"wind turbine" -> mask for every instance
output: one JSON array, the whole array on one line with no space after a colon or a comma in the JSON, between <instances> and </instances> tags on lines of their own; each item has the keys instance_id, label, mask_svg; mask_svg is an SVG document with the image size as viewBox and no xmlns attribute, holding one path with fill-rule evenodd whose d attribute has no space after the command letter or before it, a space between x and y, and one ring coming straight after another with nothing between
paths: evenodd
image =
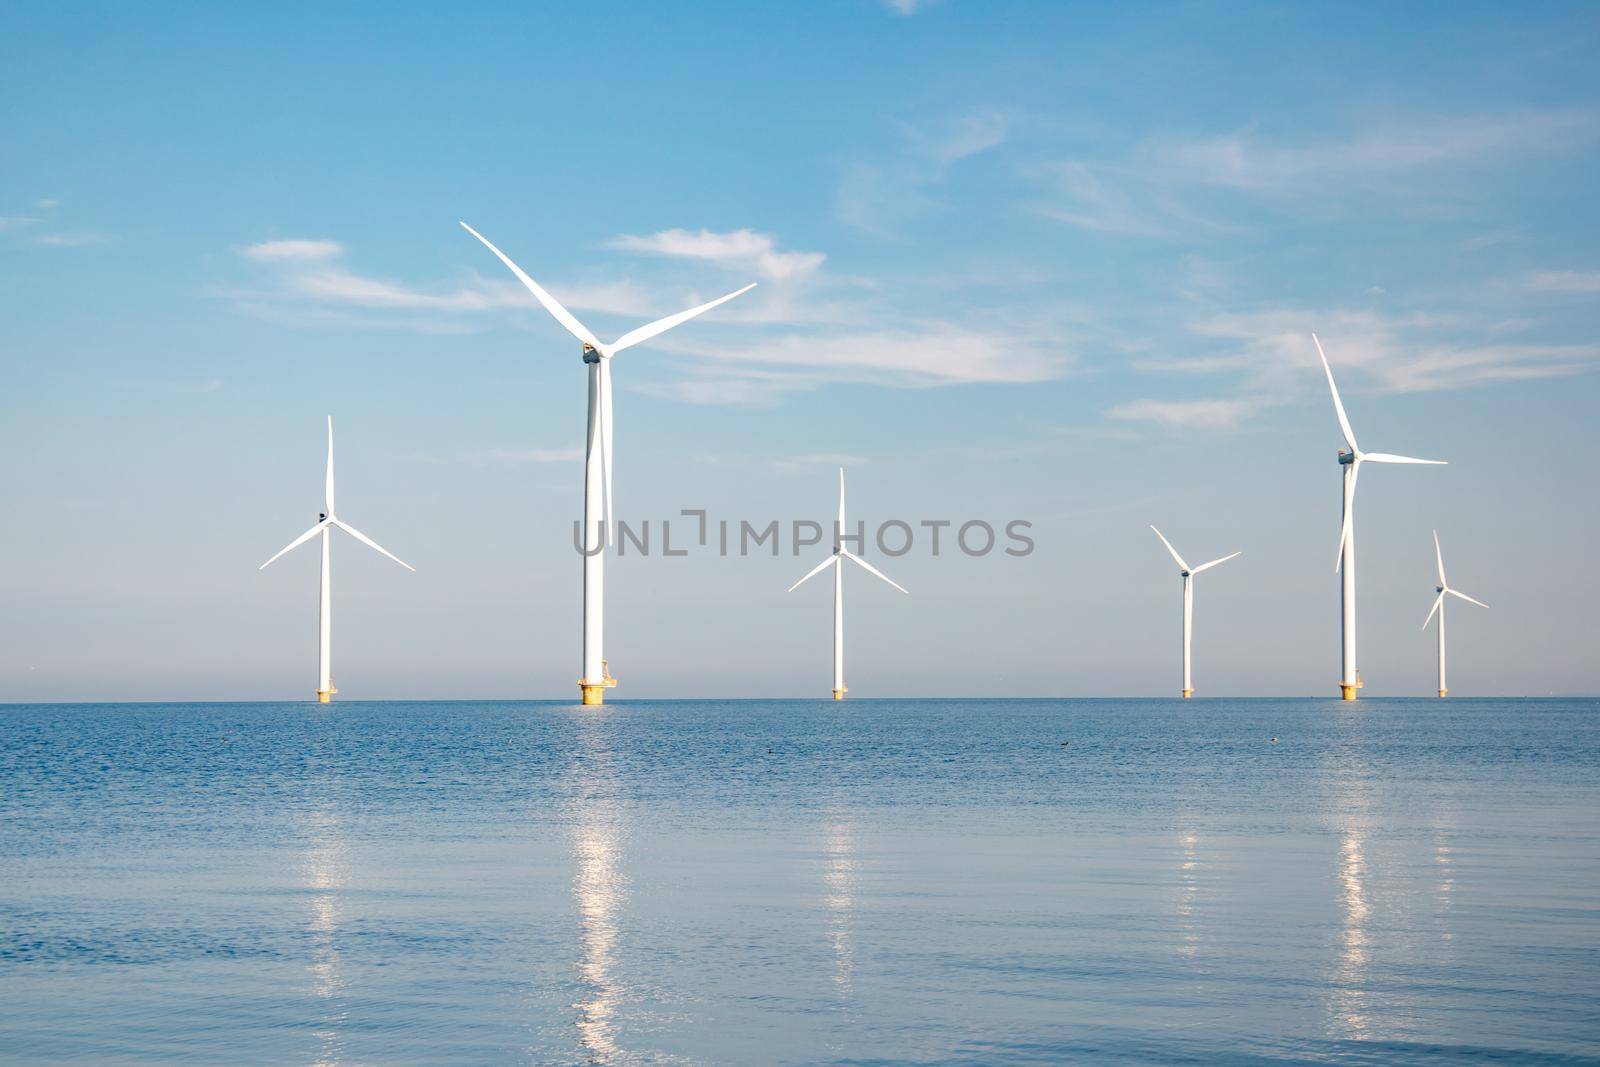
<instances>
[{"instance_id":1,"label":"wind turbine","mask_svg":"<svg viewBox=\"0 0 1600 1067\"><path fill-rule=\"evenodd\" d=\"M463 221L459 224L500 259L544 307L582 346L582 359L588 366L588 405L585 462L584 525L582 567L583 630L582 635L583 675L579 682L583 705L603 705L605 690L617 684L609 673L603 649L604 589L604 553L612 539L606 534L615 518L612 509L612 396L610 362L614 354L654 337L756 287L754 283L722 297L634 329L608 345L599 341L596 336L491 242Z\"/></svg>"},{"instance_id":2,"label":"wind turbine","mask_svg":"<svg viewBox=\"0 0 1600 1067\"><path fill-rule=\"evenodd\" d=\"M1435 544L1438 580L1437 596L1424 623L1422 628L1425 629L1437 611L1438 616L1438 696L1442 698L1447 697L1445 631L1445 596L1448 594L1482 607L1487 608L1486 604L1448 586L1442 561L1442 556L1436 530L1433 534Z\"/></svg>"},{"instance_id":3,"label":"wind turbine","mask_svg":"<svg viewBox=\"0 0 1600 1067\"><path fill-rule=\"evenodd\" d=\"M834 548L830 555L786 591L791 592L830 566L834 568L834 617L833 700L843 700L847 690L843 674L843 632L842 577L844 560L849 560L903 593L909 592L853 553L842 546L845 514L844 469L839 468L840 487L838 520L835 530Z\"/></svg>"},{"instance_id":4,"label":"wind turbine","mask_svg":"<svg viewBox=\"0 0 1600 1067\"><path fill-rule=\"evenodd\" d=\"M263 570L285 554L319 534L321 539L321 556L319 610L319 683L317 695L319 703L329 703L336 690L331 681L331 610L330 531L336 527L411 571L416 570L353 527L335 516L335 499L332 419L328 416L328 454L325 483L325 509L314 526L292 541L258 568Z\"/></svg>"},{"instance_id":5,"label":"wind turbine","mask_svg":"<svg viewBox=\"0 0 1600 1067\"><path fill-rule=\"evenodd\" d=\"M1409 464L1443 465L1446 461L1424 460L1384 453L1362 452L1359 448L1336 387L1327 358L1317 337L1313 334L1313 340L1322 361L1340 426L1348 451L1340 450L1337 460L1343 469L1343 516L1335 570L1342 570L1341 599L1341 695L1345 701L1355 701L1362 684L1356 663L1355 592L1355 539L1353 525L1353 502L1360 466L1363 462Z\"/></svg>"},{"instance_id":6,"label":"wind turbine","mask_svg":"<svg viewBox=\"0 0 1600 1067\"><path fill-rule=\"evenodd\" d=\"M1182 696L1187 699L1193 696L1191 669L1191 650L1193 591L1192 579L1196 575L1242 554L1237 552L1191 568L1176 551L1158 529L1150 526L1179 566L1182 580Z\"/></svg>"}]
</instances>

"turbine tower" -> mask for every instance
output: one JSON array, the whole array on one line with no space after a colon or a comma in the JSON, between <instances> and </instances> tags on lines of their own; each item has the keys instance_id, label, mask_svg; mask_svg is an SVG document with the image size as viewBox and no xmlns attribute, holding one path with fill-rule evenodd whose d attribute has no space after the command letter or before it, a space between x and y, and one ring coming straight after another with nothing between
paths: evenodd
<instances>
[{"instance_id":1,"label":"turbine tower","mask_svg":"<svg viewBox=\"0 0 1600 1067\"><path fill-rule=\"evenodd\" d=\"M1437 648L1438 678L1437 695L1441 698L1447 697L1445 630L1445 596L1448 594L1485 608L1486 604L1448 586L1442 561L1442 555L1436 530L1433 534L1436 552L1438 583L1436 590L1437 595L1422 628L1426 629L1436 611L1438 615Z\"/></svg>"},{"instance_id":2,"label":"turbine tower","mask_svg":"<svg viewBox=\"0 0 1600 1067\"><path fill-rule=\"evenodd\" d=\"M582 572L583 627L582 632L582 676L579 683L584 705L603 705L605 689L616 686L616 679L610 676L603 650L604 588L604 553L612 541L608 532L614 520L612 508L612 402L610 361L616 353L656 336L755 287L754 283L727 295L632 330L608 345L601 341L499 249L465 222L460 224L501 260L555 319L582 344L582 359L588 366L588 408L586 440Z\"/></svg>"},{"instance_id":3,"label":"turbine tower","mask_svg":"<svg viewBox=\"0 0 1600 1067\"><path fill-rule=\"evenodd\" d=\"M317 696L319 703L329 703L332 695L338 691L331 681L331 607L330 530L336 527L411 571L415 569L335 515L335 503L332 419L328 416L328 453L325 483L325 509L314 526L292 541L258 568L263 570L285 554L319 534L321 539L319 613L319 670Z\"/></svg>"},{"instance_id":4,"label":"turbine tower","mask_svg":"<svg viewBox=\"0 0 1600 1067\"><path fill-rule=\"evenodd\" d=\"M1188 700L1193 694L1191 667L1192 659L1191 652L1193 589L1192 579L1196 575L1243 554L1239 551L1193 568L1189 566L1156 527L1150 526L1179 566L1182 579L1182 697Z\"/></svg>"},{"instance_id":5,"label":"turbine tower","mask_svg":"<svg viewBox=\"0 0 1600 1067\"><path fill-rule=\"evenodd\" d=\"M1356 662L1355 585L1355 538L1353 524L1353 502L1360 466L1363 462L1409 464L1443 465L1446 461L1424 460L1384 453L1362 452L1359 448L1336 387L1327 358L1317 337L1313 334L1313 339L1326 374L1338 420L1348 451L1340 450L1337 459L1343 470L1342 508L1343 514L1335 571L1342 571L1341 594L1341 697L1347 701L1354 701L1362 684Z\"/></svg>"},{"instance_id":6,"label":"turbine tower","mask_svg":"<svg viewBox=\"0 0 1600 1067\"><path fill-rule=\"evenodd\" d=\"M847 691L843 671L843 625L842 586L843 560L849 560L903 593L909 592L853 553L843 547L843 533L845 521L844 469L839 469L839 510L832 553L786 591L791 592L830 566L834 568L834 605L833 700L843 700Z\"/></svg>"}]
</instances>

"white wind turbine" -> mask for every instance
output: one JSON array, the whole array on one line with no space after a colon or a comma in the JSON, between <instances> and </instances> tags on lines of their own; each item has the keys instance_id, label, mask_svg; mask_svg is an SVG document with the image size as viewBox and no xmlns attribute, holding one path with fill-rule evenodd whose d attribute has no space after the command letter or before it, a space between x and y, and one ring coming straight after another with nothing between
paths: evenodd
<instances>
[{"instance_id":1,"label":"white wind turbine","mask_svg":"<svg viewBox=\"0 0 1600 1067\"><path fill-rule=\"evenodd\" d=\"M612 393L610 363L614 354L654 337L755 287L754 283L722 297L634 329L608 345L599 341L596 336L492 243L463 221L459 224L497 256L566 330L582 343L582 359L588 366L588 408L585 459L584 528L582 562L583 631L582 636L583 675L579 682L583 705L603 705L605 689L616 686L616 680L610 676L603 650L604 612L604 554L612 540L608 533L615 516L612 509Z\"/></svg>"},{"instance_id":2,"label":"white wind turbine","mask_svg":"<svg viewBox=\"0 0 1600 1067\"><path fill-rule=\"evenodd\" d=\"M834 568L834 617L833 700L842 700L847 690L843 673L843 628L842 583L843 561L848 559L903 593L909 592L842 545L845 520L844 469L839 468L840 488L838 520L834 533L834 547L831 554L786 591L791 592L830 566Z\"/></svg>"},{"instance_id":3,"label":"white wind turbine","mask_svg":"<svg viewBox=\"0 0 1600 1067\"><path fill-rule=\"evenodd\" d=\"M1356 662L1355 593L1355 540L1353 524L1353 502L1360 466L1364 462L1407 464L1443 465L1446 461L1425 460L1383 453L1363 452L1359 449L1336 387L1327 358L1317 337L1313 334L1313 339L1324 367L1341 430L1349 451L1339 451L1338 460L1343 469L1343 516L1335 570L1342 570L1341 597L1341 696L1346 701L1354 701L1362 684Z\"/></svg>"},{"instance_id":4,"label":"white wind turbine","mask_svg":"<svg viewBox=\"0 0 1600 1067\"><path fill-rule=\"evenodd\" d=\"M328 416L328 453L325 484L325 509L314 526L292 541L258 568L263 570L285 554L319 534L321 538L319 616L319 682L317 694L319 703L328 703L336 689L331 682L331 609L330 530L336 527L411 571L415 569L336 516L335 503L332 419Z\"/></svg>"},{"instance_id":5,"label":"white wind turbine","mask_svg":"<svg viewBox=\"0 0 1600 1067\"><path fill-rule=\"evenodd\" d=\"M1440 698L1446 697L1448 692L1446 677L1445 620L1445 596L1448 594L1482 607L1487 608L1486 604L1448 586L1442 561L1442 555L1436 530L1433 535L1435 545L1438 579L1437 596L1424 623L1422 628L1425 629L1437 611L1438 616L1437 649L1438 677L1437 693Z\"/></svg>"},{"instance_id":6,"label":"white wind turbine","mask_svg":"<svg viewBox=\"0 0 1600 1067\"><path fill-rule=\"evenodd\" d=\"M1191 568L1156 527L1150 526L1179 566L1182 580L1182 696L1186 699L1192 697L1193 691L1191 669L1191 648L1193 592L1192 578L1196 575L1242 554L1237 552Z\"/></svg>"}]
</instances>

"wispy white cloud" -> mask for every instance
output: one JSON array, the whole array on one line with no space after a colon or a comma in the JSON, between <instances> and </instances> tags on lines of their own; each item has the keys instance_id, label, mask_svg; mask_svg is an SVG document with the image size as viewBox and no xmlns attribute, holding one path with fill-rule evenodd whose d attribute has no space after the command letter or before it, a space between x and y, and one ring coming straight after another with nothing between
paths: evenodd
<instances>
[{"instance_id":1,"label":"wispy white cloud","mask_svg":"<svg viewBox=\"0 0 1600 1067\"><path fill-rule=\"evenodd\" d=\"M116 388L181 395L198 395L215 393L224 389L224 380L214 377L203 379L180 379L130 378L118 379L110 383Z\"/></svg>"},{"instance_id":2,"label":"wispy white cloud","mask_svg":"<svg viewBox=\"0 0 1600 1067\"><path fill-rule=\"evenodd\" d=\"M561 448L559 449L491 449L477 454L475 458L481 462L519 464L537 464L570 462L583 458L583 450L579 448Z\"/></svg>"},{"instance_id":3,"label":"wispy white cloud","mask_svg":"<svg viewBox=\"0 0 1600 1067\"><path fill-rule=\"evenodd\" d=\"M451 288L423 288L358 273L342 263L346 250L339 242L322 239L284 239L248 245L237 250L242 258L265 265L278 288L277 293L251 293L248 298L260 301L274 298L296 297L327 304L375 310L471 312L536 305L533 296L514 279L492 280L477 277ZM578 310L637 316L652 314L657 305L638 287L629 282L595 284L552 284L550 288L566 306Z\"/></svg>"},{"instance_id":4,"label":"wispy white cloud","mask_svg":"<svg viewBox=\"0 0 1600 1067\"><path fill-rule=\"evenodd\" d=\"M1387 390L1393 392L1429 392L1511 382L1566 377L1592 371L1600 366L1600 344L1575 345L1503 344L1472 346L1435 346L1418 351L1410 357L1378 371L1378 378Z\"/></svg>"},{"instance_id":5,"label":"wispy white cloud","mask_svg":"<svg viewBox=\"0 0 1600 1067\"><path fill-rule=\"evenodd\" d=\"M997 110L976 110L950 116L942 122L906 127L904 133L912 154L941 168L946 167L999 146L1006 140L1011 124L1009 116Z\"/></svg>"},{"instance_id":6,"label":"wispy white cloud","mask_svg":"<svg viewBox=\"0 0 1600 1067\"><path fill-rule=\"evenodd\" d=\"M1249 190L1307 192L1339 181L1472 163L1491 158L1513 158L1521 152L1559 150L1594 138L1597 132L1595 111L1565 109L1389 121L1340 137L1289 141L1264 138L1256 128L1214 137L1149 145L1147 155L1183 181Z\"/></svg>"},{"instance_id":7,"label":"wispy white cloud","mask_svg":"<svg viewBox=\"0 0 1600 1067\"><path fill-rule=\"evenodd\" d=\"M917 215L941 210L944 206L933 193L956 164L1002 145L1008 137L1012 123L1009 114L993 109L975 109L935 122L901 127L901 147L890 159L855 163L845 168L836 196L836 215L846 223L871 232L886 234Z\"/></svg>"},{"instance_id":8,"label":"wispy white cloud","mask_svg":"<svg viewBox=\"0 0 1600 1067\"><path fill-rule=\"evenodd\" d=\"M361 275L340 267L294 272L285 278L286 285L295 292L314 299L369 308L413 309L467 311L528 304L533 300L524 290L509 283L494 284L484 283L459 288L451 292L430 292L396 283Z\"/></svg>"},{"instance_id":9,"label":"wispy white cloud","mask_svg":"<svg viewBox=\"0 0 1600 1067\"><path fill-rule=\"evenodd\" d=\"M1566 294L1600 294L1600 271L1540 271L1527 278L1526 288L1540 292Z\"/></svg>"},{"instance_id":10,"label":"wispy white cloud","mask_svg":"<svg viewBox=\"0 0 1600 1067\"><path fill-rule=\"evenodd\" d=\"M1482 314L1383 313L1372 309L1279 308L1243 313L1225 313L1195 318L1184 325L1183 336L1173 347L1197 347L1196 354L1134 361L1134 371L1189 378L1217 377L1230 379L1224 395L1180 399L1140 399L1113 406L1106 414L1113 419L1220 432L1238 429L1255 416L1321 390L1321 374L1309 333L1319 332L1345 396L1367 390L1389 393L1432 392L1569 376L1600 370L1600 344L1556 344L1525 342L1514 338L1527 324L1498 322ZM1497 334L1512 335L1511 339L1484 342Z\"/></svg>"},{"instance_id":11,"label":"wispy white cloud","mask_svg":"<svg viewBox=\"0 0 1600 1067\"><path fill-rule=\"evenodd\" d=\"M1061 373L1067 362L1059 339L1012 314L1007 332L994 331L992 308L980 327L897 309L868 279L831 277L821 270L824 253L785 250L776 237L747 229L726 232L675 230L615 238L612 247L649 256L694 260L737 271L754 271L775 284L709 317L714 333L702 327L664 335L651 344L686 357L657 367L630 387L651 390L697 404L761 405L829 383L848 382L915 388L962 384L999 384L1045 380ZM474 313L533 306L533 298L513 280L472 279L452 286L422 287L358 273L345 263L346 249L330 239L291 239L241 246L237 254L257 267L267 286L220 292L254 315L353 325L384 324L438 333L459 331ZM601 310L641 320L706 299L704 295L668 298L630 282L600 285L549 285L556 297L577 311Z\"/></svg>"},{"instance_id":12,"label":"wispy white cloud","mask_svg":"<svg viewBox=\"0 0 1600 1067\"><path fill-rule=\"evenodd\" d=\"M1027 337L1003 335L936 322L897 328L795 332L724 342L706 353L670 344L662 346L698 359L700 366L689 368L682 378L653 389L696 404L767 404L791 392L812 390L824 384L846 382L905 388L921 388L965 384L999 384L1041 381L1060 376L1067 363L1060 349Z\"/></svg>"},{"instance_id":13,"label":"wispy white cloud","mask_svg":"<svg viewBox=\"0 0 1600 1067\"><path fill-rule=\"evenodd\" d=\"M866 458L850 454L838 453L820 453L779 458L772 461L772 466L785 471L797 471L817 467L857 467L865 465L869 462Z\"/></svg>"},{"instance_id":14,"label":"wispy white cloud","mask_svg":"<svg viewBox=\"0 0 1600 1067\"><path fill-rule=\"evenodd\" d=\"M724 232L701 230L670 229L649 235L621 235L607 243L610 247L626 251L669 257L708 261L727 268L752 271L764 279L779 281L800 279L812 274L821 266L825 258L824 253L812 252L780 251L773 236L746 229Z\"/></svg>"},{"instance_id":15,"label":"wispy white cloud","mask_svg":"<svg viewBox=\"0 0 1600 1067\"><path fill-rule=\"evenodd\" d=\"M1243 417L1255 409L1255 404L1246 400L1211 399L1168 401L1145 399L1115 405L1106 412L1110 417L1118 420L1151 423L1168 428L1193 429L1213 431L1225 431L1237 429Z\"/></svg>"},{"instance_id":16,"label":"wispy white cloud","mask_svg":"<svg viewBox=\"0 0 1600 1067\"><path fill-rule=\"evenodd\" d=\"M67 233L50 233L38 235L30 242L38 246L72 248L108 243L112 239L102 234L90 232L71 232Z\"/></svg>"},{"instance_id":17,"label":"wispy white cloud","mask_svg":"<svg viewBox=\"0 0 1600 1067\"><path fill-rule=\"evenodd\" d=\"M344 247L336 241L321 239L283 239L251 244L240 249L240 254L249 259L260 262L289 263L320 262L336 258L344 253Z\"/></svg>"},{"instance_id":18,"label":"wispy white cloud","mask_svg":"<svg viewBox=\"0 0 1600 1067\"><path fill-rule=\"evenodd\" d=\"M1175 193L1130 176L1124 171L1082 162L1070 161L1044 166L1037 171L1051 192L1039 209L1045 216L1078 228L1105 233L1153 237L1165 237L1198 229L1216 232L1229 228L1219 220L1207 218L1187 207Z\"/></svg>"},{"instance_id":19,"label":"wispy white cloud","mask_svg":"<svg viewBox=\"0 0 1600 1067\"><path fill-rule=\"evenodd\" d=\"M910 16L929 5L933 0L882 0L884 7L895 14L903 16Z\"/></svg>"},{"instance_id":20,"label":"wispy white cloud","mask_svg":"<svg viewBox=\"0 0 1600 1067\"><path fill-rule=\"evenodd\" d=\"M1460 241L1458 246L1462 251L1474 252L1502 245L1518 239L1520 235L1515 231L1504 229L1500 229L1474 235Z\"/></svg>"},{"instance_id":21,"label":"wispy white cloud","mask_svg":"<svg viewBox=\"0 0 1600 1067\"><path fill-rule=\"evenodd\" d=\"M1135 235L1168 236L1243 225L1234 220L1241 196L1250 198L1250 225L1259 225L1263 206L1275 203L1320 215L1337 211L1353 196L1370 208L1375 198L1437 212L1447 186L1440 182L1490 166L1511 166L1529 157L1562 152L1600 139L1600 112L1592 108L1559 108L1438 117L1383 118L1338 134L1309 137L1273 136L1254 124L1239 131L1202 137L1152 137L1099 158L1079 156L1035 170L1048 192L1041 213L1078 228Z\"/></svg>"},{"instance_id":22,"label":"wispy white cloud","mask_svg":"<svg viewBox=\"0 0 1600 1067\"><path fill-rule=\"evenodd\" d=\"M113 239L104 234L87 230L62 231L53 228L59 223L56 212L60 202L52 197L37 200L29 212L0 216L0 234L14 233L21 244L38 247L73 248L106 243Z\"/></svg>"}]
</instances>

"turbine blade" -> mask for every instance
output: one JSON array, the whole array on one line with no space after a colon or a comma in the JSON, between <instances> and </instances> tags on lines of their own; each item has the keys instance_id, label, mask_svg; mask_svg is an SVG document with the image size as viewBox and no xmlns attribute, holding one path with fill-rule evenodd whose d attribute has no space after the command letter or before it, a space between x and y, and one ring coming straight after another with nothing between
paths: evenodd
<instances>
[{"instance_id":1,"label":"turbine blade","mask_svg":"<svg viewBox=\"0 0 1600 1067\"><path fill-rule=\"evenodd\" d=\"M1352 452L1359 452L1355 437L1336 387L1329 363L1317 336L1313 332L1312 337L1322 361L1340 426L1345 440Z\"/></svg>"},{"instance_id":2,"label":"turbine blade","mask_svg":"<svg viewBox=\"0 0 1600 1067\"><path fill-rule=\"evenodd\" d=\"M1436 529L1433 534L1436 551L1436 556L1438 580L1441 587L1446 587L1448 586L1442 561L1442 553Z\"/></svg>"},{"instance_id":3,"label":"turbine blade","mask_svg":"<svg viewBox=\"0 0 1600 1067\"><path fill-rule=\"evenodd\" d=\"M819 565L809 572L786 591L791 592L822 571L828 566L838 562L838 557L830 554Z\"/></svg>"},{"instance_id":4,"label":"turbine blade","mask_svg":"<svg viewBox=\"0 0 1600 1067\"><path fill-rule=\"evenodd\" d=\"M1242 554L1242 550L1229 555L1203 564L1193 569L1190 574L1197 574L1234 558Z\"/></svg>"},{"instance_id":5,"label":"turbine blade","mask_svg":"<svg viewBox=\"0 0 1600 1067\"><path fill-rule=\"evenodd\" d=\"M601 421L600 446L604 488L604 515L609 537L615 538L615 520L613 506L613 415L610 359L602 358L600 362L600 411Z\"/></svg>"},{"instance_id":6,"label":"turbine blade","mask_svg":"<svg viewBox=\"0 0 1600 1067\"><path fill-rule=\"evenodd\" d=\"M334 514L335 493L334 480L333 431L331 415L327 417L328 443L327 465L325 481L325 513L330 516Z\"/></svg>"},{"instance_id":7,"label":"turbine blade","mask_svg":"<svg viewBox=\"0 0 1600 1067\"><path fill-rule=\"evenodd\" d=\"M1481 607L1488 608L1488 605L1456 590L1447 588L1445 592Z\"/></svg>"},{"instance_id":8,"label":"turbine blade","mask_svg":"<svg viewBox=\"0 0 1600 1067\"><path fill-rule=\"evenodd\" d=\"M470 226L463 221L459 224L487 247L491 252L503 262L547 310L554 317L576 338L598 349L603 347L596 337L564 307L498 248Z\"/></svg>"},{"instance_id":9,"label":"turbine blade","mask_svg":"<svg viewBox=\"0 0 1600 1067\"><path fill-rule=\"evenodd\" d=\"M1436 598L1421 628L1426 629L1433 617L1435 613L1441 610L1445 592L1441 591Z\"/></svg>"},{"instance_id":10,"label":"turbine blade","mask_svg":"<svg viewBox=\"0 0 1600 1067\"><path fill-rule=\"evenodd\" d=\"M842 539L845 523L845 480L844 467L839 467L839 497L838 520L838 536Z\"/></svg>"},{"instance_id":11,"label":"turbine blade","mask_svg":"<svg viewBox=\"0 0 1600 1067\"><path fill-rule=\"evenodd\" d=\"M1336 557L1335 571L1342 569L1345 547L1352 533L1353 517L1353 503L1358 480L1361 460L1354 461L1351 478L1350 495L1345 508L1341 531Z\"/></svg>"},{"instance_id":12,"label":"turbine blade","mask_svg":"<svg viewBox=\"0 0 1600 1067\"><path fill-rule=\"evenodd\" d=\"M324 519L295 539L257 568L263 570L278 559L314 536L325 528L329 524L329 520Z\"/></svg>"},{"instance_id":13,"label":"turbine blade","mask_svg":"<svg viewBox=\"0 0 1600 1067\"><path fill-rule=\"evenodd\" d=\"M1442 461L1414 458L1382 453L1364 453L1362 459L1381 463L1400 464L1447 465L1448 461Z\"/></svg>"},{"instance_id":14,"label":"turbine blade","mask_svg":"<svg viewBox=\"0 0 1600 1067\"><path fill-rule=\"evenodd\" d=\"M1187 564L1166 539L1157 528L1152 525L1150 527L1166 547L1169 553L1178 564L1182 570L1187 572L1191 570Z\"/></svg>"},{"instance_id":15,"label":"turbine blade","mask_svg":"<svg viewBox=\"0 0 1600 1067\"><path fill-rule=\"evenodd\" d=\"M755 287L755 282L738 290L711 301L637 328L625 334L610 346L609 351L618 352L649 339L736 297Z\"/></svg>"},{"instance_id":16,"label":"turbine blade","mask_svg":"<svg viewBox=\"0 0 1600 1067\"><path fill-rule=\"evenodd\" d=\"M841 555L857 564L872 574L903 593L908 593L908 591L859 557L849 551L841 549Z\"/></svg>"},{"instance_id":17,"label":"turbine blade","mask_svg":"<svg viewBox=\"0 0 1600 1067\"><path fill-rule=\"evenodd\" d=\"M410 570L415 572L415 568L397 557L352 526L342 520L330 519L331 523L380 553Z\"/></svg>"}]
</instances>

